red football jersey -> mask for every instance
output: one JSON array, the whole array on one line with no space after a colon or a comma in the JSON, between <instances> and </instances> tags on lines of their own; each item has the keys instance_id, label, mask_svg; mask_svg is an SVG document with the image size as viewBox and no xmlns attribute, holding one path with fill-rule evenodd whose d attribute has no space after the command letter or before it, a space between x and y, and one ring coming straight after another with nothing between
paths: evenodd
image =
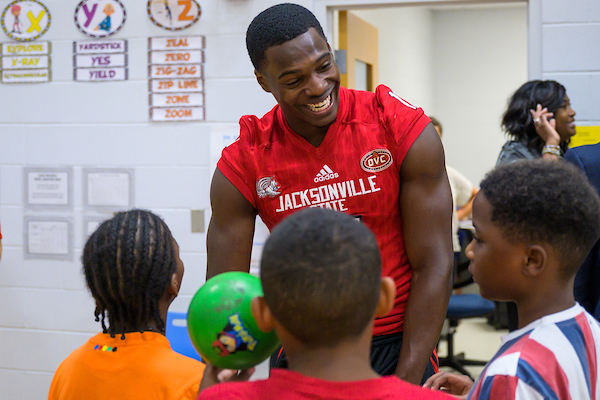
<instances>
[{"instance_id":1,"label":"red football jersey","mask_svg":"<svg viewBox=\"0 0 600 400\"><path fill-rule=\"evenodd\" d=\"M356 216L373 231L380 247L384 276L391 276L396 282L397 294L394 308L388 316L375 320L374 335L382 335L401 331L410 286L411 272L405 250L399 205L400 179L399 171L403 160L412 144L430 120L422 111L398 97L387 87L380 85L374 93L340 88L338 116L327 132L321 146L315 147L289 128L278 105L260 119L255 116L245 116L240 119L240 138L223 151L218 168L257 210L261 218L270 230L279 222L292 213L305 207L323 207L341 211Z\"/></svg>"}]
</instances>

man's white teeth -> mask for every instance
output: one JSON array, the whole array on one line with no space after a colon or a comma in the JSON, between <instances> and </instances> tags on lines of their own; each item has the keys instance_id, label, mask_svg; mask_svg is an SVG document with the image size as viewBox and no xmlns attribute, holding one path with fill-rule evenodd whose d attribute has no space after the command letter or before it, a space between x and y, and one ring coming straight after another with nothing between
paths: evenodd
<instances>
[{"instance_id":1,"label":"man's white teeth","mask_svg":"<svg viewBox=\"0 0 600 400\"><path fill-rule=\"evenodd\" d=\"M314 112L317 112L327 108L331 103L331 95L329 95L326 99L319 103L315 104L306 104L306 107L310 110Z\"/></svg>"}]
</instances>

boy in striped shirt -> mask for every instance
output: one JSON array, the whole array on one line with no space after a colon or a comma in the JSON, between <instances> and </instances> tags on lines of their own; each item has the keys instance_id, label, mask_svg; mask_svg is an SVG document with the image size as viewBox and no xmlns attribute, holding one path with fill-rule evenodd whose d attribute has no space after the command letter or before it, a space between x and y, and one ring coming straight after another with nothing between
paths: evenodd
<instances>
[{"instance_id":1,"label":"boy in striped shirt","mask_svg":"<svg viewBox=\"0 0 600 400\"><path fill-rule=\"evenodd\" d=\"M469 268L484 298L502 301L515 301L518 311L519 329L503 337L501 347L474 384L468 377L445 372L439 373L430 378L423 386L436 390L442 390L461 398L476 399L600 399L598 359L600 359L600 324L574 300L573 288L574 278L579 266L600 235L600 199L583 174L562 161L529 160L498 167L485 177L473 206L473 222L476 232L473 242L465 250L471 261Z\"/></svg>"}]
</instances>

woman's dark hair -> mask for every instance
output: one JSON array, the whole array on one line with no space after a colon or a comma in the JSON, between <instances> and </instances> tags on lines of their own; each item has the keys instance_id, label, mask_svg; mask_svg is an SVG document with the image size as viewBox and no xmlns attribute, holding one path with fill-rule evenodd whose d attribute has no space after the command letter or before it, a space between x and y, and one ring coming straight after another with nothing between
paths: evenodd
<instances>
[{"instance_id":1,"label":"woman's dark hair","mask_svg":"<svg viewBox=\"0 0 600 400\"><path fill-rule=\"evenodd\" d=\"M153 320L160 331L165 331L165 322L160 315L158 303L170 284L172 275L176 272L177 265L173 238L168 227L159 217L148 211L138 209L119 213L101 224L88 240L83 251L83 269L87 284L96 302L95 316L97 321L101 321L103 332L113 335L148 330ZM108 327L104 322L108 317Z\"/></svg>"},{"instance_id":2,"label":"woman's dark hair","mask_svg":"<svg viewBox=\"0 0 600 400\"><path fill-rule=\"evenodd\" d=\"M557 109L561 106L565 98L566 90L560 83L552 80L540 81L542 80L534 80L525 83L513 94L509 102L508 108L503 116L501 125L504 131L515 140L523 140L527 142L528 148L533 149L540 153L544 145L544 141L536 132L530 110L535 109L539 103L550 112L555 113ZM561 143L562 151L566 151L568 143Z\"/></svg>"}]
</instances>

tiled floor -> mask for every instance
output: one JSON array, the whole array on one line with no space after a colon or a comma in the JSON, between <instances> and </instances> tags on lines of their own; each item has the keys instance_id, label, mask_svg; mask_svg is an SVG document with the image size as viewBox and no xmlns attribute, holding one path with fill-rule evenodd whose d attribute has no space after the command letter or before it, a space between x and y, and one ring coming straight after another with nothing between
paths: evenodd
<instances>
[{"instance_id":1,"label":"tiled floor","mask_svg":"<svg viewBox=\"0 0 600 400\"><path fill-rule=\"evenodd\" d=\"M471 359L489 361L500 347L501 341L501 336L509 332L506 330L497 330L488 324L485 318L473 318L462 320L457 328L454 338L455 348L455 353L459 353L464 352L466 358ZM465 367L471 374L474 379L480 374L484 367L472 366ZM438 349L438 353L440 357L447 354L447 349L445 340L441 340ZM446 370L453 370L449 368L443 368Z\"/></svg>"}]
</instances>

